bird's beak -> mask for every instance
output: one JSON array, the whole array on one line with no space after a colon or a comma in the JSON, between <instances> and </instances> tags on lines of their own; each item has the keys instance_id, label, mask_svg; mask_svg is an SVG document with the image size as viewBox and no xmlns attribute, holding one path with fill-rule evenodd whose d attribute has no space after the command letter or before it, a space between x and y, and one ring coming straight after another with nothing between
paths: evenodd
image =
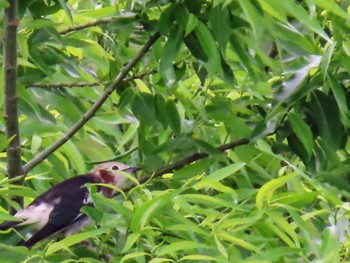
<instances>
[{"instance_id":1,"label":"bird's beak","mask_svg":"<svg viewBox=\"0 0 350 263\"><path fill-rule=\"evenodd\" d=\"M140 167L130 167L125 169L122 171L129 173L133 173L141 169Z\"/></svg>"}]
</instances>

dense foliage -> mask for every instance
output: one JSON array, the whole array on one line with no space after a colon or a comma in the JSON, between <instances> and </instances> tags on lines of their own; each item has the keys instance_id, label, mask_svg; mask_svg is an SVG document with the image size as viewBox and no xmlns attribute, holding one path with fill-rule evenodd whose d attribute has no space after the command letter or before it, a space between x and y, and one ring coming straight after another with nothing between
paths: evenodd
<instances>
[{"instance_id":1,"label":"dense foliage","mask_svg":"<svg viewBox=\"0 0 350 263\"><path fill-rule=\"evenodd\" d=\"M55 142L83 117L127 63L133 59L152 35L159 33L159 38L128 74L93 117L68 141L30 171L23 186L12 185L6 178L6 145L4 119L0 119L1 174L0 189L1 202L0 219L8 219L7 206L14 205L8 195L23 196L26 204L53 184L91 169L93 162L113 160L142 165L144 172L150 174L161 167L178 161L197 152L206 152L210 157L186 164L183 168L155 177L110 200L94 194L95 207L83 209L97 224L59 242L45 241L31 250L10 246L17 235L14 231L1 234L0 258L12 262L155 262L337 262L350 260L349 241L350 190L348 172L350 168L348 134L349 127L350 43L348 36L350 31L349 0L140 0L100 1L58 0L19 0L18 57L18 81L20 137L24 164ZM221 145L247 137L249 142L222 153L216 148ZM6 2L0 2L2 11L8 6ZM5 98L0 97L1 109ZM1 12L0 23L4 26Z\"/></svg>"}]
</instances>

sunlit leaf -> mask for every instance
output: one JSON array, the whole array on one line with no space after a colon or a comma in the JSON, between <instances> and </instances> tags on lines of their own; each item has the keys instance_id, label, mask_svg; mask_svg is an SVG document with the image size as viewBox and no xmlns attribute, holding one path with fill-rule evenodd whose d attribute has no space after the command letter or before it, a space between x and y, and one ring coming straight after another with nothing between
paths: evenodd
<instances>
[{"instance_id":1,"label":"sunlit leaf","mask_svg":"<svg viewBox=\"0 0 350 263\"><path fill-rule=\"evenodd\" d=\"M269 204L274 193L277 189L283 186L289 181L295 177L297 175L294 173L288 175L280 177L281 178L274 179L268 182L260 188L257 194L256 199L256 204L259 209L262 209L264 206Z\"/></svg>"},{"instance_id":2,"label":"sunlit leaf","mask_svg":"<svg viewBox=\"0 0 350 263\"><path fill-rule=\"evenodd\" d=\"M88 231L70 236L58 242L56 242L52 244L47 248L46 253L47 256L52 254L58 251L63 250L69 249L69 247L82 241L106 233L110 230L101 228L97 229Z\"/></svg>"}]
</instances>

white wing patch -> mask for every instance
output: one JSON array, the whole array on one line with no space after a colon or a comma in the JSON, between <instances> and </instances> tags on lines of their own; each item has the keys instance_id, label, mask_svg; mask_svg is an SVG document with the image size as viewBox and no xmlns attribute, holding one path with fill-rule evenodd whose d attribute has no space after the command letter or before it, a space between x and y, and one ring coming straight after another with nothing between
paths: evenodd
<instances>
[{"instance_id":1,"label":"white wing patch","mask_svg":"<svg viewBox=\"0 0 350 263\"><path fill-rule=\"evenodd\" d=\"M91 197L90 193L86 193L84 198L83 201L84 206L85 205L93 203L93 201Z\"/></svg>"},{"instance_id":2,"label":"white wing patch","mask_svg":"<svg viewBox=\"0 0 350 263\"><path fill-rule=\"evenodd\" d=\"M36 229L39 229L46 225L49 219L49 216L54 207L53 206L46 203L42 203L38 205L31 205L24 209L17 212L14 216L23 220L24 220L24 222L18 225L22 225L35 224Z\"/></svg>"}]
</instances>

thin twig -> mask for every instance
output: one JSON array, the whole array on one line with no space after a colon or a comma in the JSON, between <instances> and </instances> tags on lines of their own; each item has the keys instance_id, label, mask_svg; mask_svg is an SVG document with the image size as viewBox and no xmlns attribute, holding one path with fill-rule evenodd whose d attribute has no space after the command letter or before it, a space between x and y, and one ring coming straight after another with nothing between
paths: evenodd
<instances>
[{"instance_id":1,"label":"thin twig","mask_svg":"<svg viewBox=\"0 0 350 263\"><path fill-rule=\"evenodd\" d=\"M209 156L209 154L204 152L199 152L201 153L196 153L183 159L169 165L162 167L155 172L154 177L158 177L162 175L181 168L193 162L198 160L203 159ZM217 148L218 151L223 152L227 150L232 149L238 146L248 144L249 140L244 138L236 141L225 144L222 145Z\"/></svg>"},{"instance_id":2,"label":"thin twig","mask_svg":"<svg viewBox=\"0 0 350 263\"><path fill-rule=\"evenodd\" d=\"M80 82L74 82L72 83L48 83L50 84L36 83L28 84L24 87L27 88L39 88L49 90L52 88L64 89L67 88L73 88L77 87L79 88L90 87L94 87L103 85L103 83L95 82L90 83ZM125 77L122 81L122 83L124 83L135 80L136 79L141 79L145 76L156 72L156 70L150 70L139 74L135 74L135 75L129 77Z\"/></svg>"},{"instance_id":3,"label":"thin twig","mask_svg":"<svg viewBox=\"0 0 350 263\"><path fill-rule=\"evenodd\" d=\"M144 77L149 75L150 74L155 73L158 71L156 70L148 70L150 71L146 71L142 73L133 75L133 76L125 78L123 81L123 82L127 82L132 81L138 79L142 79Z\"/></svg>"},{"instance_id":4,"label":"thin twig","mask_svg":"<svg viewBox=\"0 0 350 263\"><path fill-rule=\"evenodd\" d=\"M40 88L44 89L57 88L64 88L83 87L94 87L104 85L98 82L89 83L81 82L74 82L72 83L48 83L50 84L36 83L28 84L24 87L27 88Z\"/></svg>"},{"instance_id":5,"label":"thin twig","mask_svg":"<svg viewBox=\"0 0 350 263\"><path fill-rule=\"evenodd\" d=\"M91 27L96 26L102 24L113 22L113 21L126 19L135 18L136 15L134 14L130 16L123 15L125 16L112 17L110 18L103 18L93 22L91 22L84 24L67 28L63 30L59 31L59 34L66 34L74 31L81 30Z\"/></svg>"},{"instance_id":6,"label":"thin twig","mask_svg":"<svg viewBox=\"0 0 350 263\"><path fill-rule=\"evenodd\" d=\"M152 175L148 174L142 176L138 180L140 184L144 183L152 177L152 178L156 178L162 176L162 175L173 171L178 170L187 165L193 162L209 157L209 154L204 152L199 152L201 153L196 153L182 159L176 162L169 165L164 166L155 171ZM217 147L217 150L222 153L226 151L226 150L233 149L239 146L249 144L249 139L244 138ZM130 191L133 187L134 189L135 185L131 185L124 188L123 189L124 193Z\"/></svg>"},{"instance_id":7,"label":"thin twig","mask_svg":"<svg viewBox=\"0 0 350 263\"><path fill-rule=\"evenodd\" d=\"M118 87L119 87L125 77L132 69L142 58L157 40L161 34L157 33L152 36L133 59L123 68L115 79L106 87L104 91L99 98L94 104L89 111L84 114L79 121L60 138L54 143L49 147L42 151L26 164L23 167L23 172L27 173L46 158L71 138L90 118L92 118L97 111L102 105L106 100L111 93Z\"/></svg>"},{"instance_id":8,"label":"thin twig","mask_svg":"<svg viewBox=\"0 0 350 263\"><path fill-rule=\"evenodd\" d=\"M9 0L9 7L5 9L4 38L4 116L6 131L6 137L10 141L7 147L7 168L8 178L11 179L16 177L22 174L21 151L18 118L18 107L17 105L18 99L16 87L17 71L17 29L19 24L19 20L17 16L17 7L18 5L17 0ZM18 196L19 197L10 197L22 206L23 204L23 198ZM15 183L22 184L22 180L19 180ZM9 212L13 212L12 207Z\"/></svg>"}]
</instances>

